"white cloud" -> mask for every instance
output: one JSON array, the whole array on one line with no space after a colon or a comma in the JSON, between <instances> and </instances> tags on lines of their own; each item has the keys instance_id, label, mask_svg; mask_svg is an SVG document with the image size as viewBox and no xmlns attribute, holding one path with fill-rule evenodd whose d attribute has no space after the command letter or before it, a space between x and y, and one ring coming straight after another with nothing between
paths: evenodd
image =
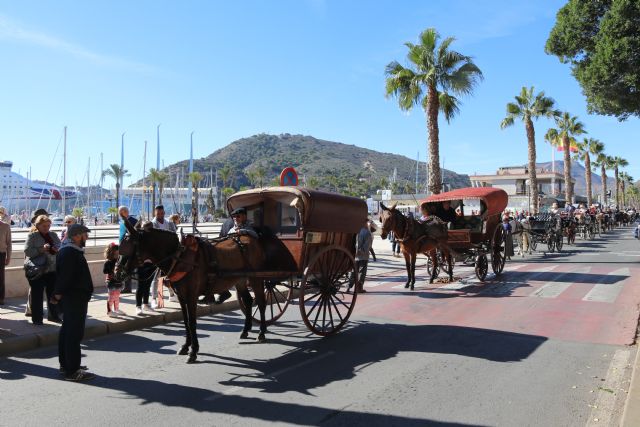
<instances>
[{"instance_id":1,"label":"white cloud","mask_svg":"<svg viewBox=\"0 0 640 427\"><path fill-rule=\"evenodd\" d=\"M155 71L154 67L144 64L94 52L78 44L72 43L51 35L28 29L5 16L0 15L0 40L14 41L42 47L68 54L98 65L129 70L139 72L148 72Z\"/></svg>"}]
</instances>

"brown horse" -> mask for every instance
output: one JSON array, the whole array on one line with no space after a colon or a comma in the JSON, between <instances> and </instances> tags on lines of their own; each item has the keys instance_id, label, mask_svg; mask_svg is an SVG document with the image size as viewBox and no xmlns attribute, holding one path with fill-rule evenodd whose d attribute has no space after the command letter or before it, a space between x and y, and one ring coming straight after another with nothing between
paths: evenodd
<instances>
[{"instance_id":1,"label":"brown horse","mask_svg":"<svg viewBox=\"0 0 640 427\"><path fill-rule=\"evenodd\" d=\"M382 212L380 218L382 225L381 238L385 239L390 231L393 231L396 237L401 243L401 248L405 261L408 277L405 287L414 290L415 280L415 267L418 252L429 257L433 266L429 282L432 283L437 276L439 263L436 249L439 249L447 263L450 281L453 281L453 273L451 252L447 244L448 237L447 225L435 216L434 221L427 223L421 223L412 218L407 218L399 211L395 209L395 203L390 209L381 203Z\"/></svg>"},{"instance_id":2,"label":"brown horse","mask_svg":"<svg viewBox=\"0 0 640 427\"><path fill-rule=\"evenodd\" d=\"M253 300L249 292L248 285L253 289L261 318L258 341L264 342L266 333L265 312L266 305L262 281L251 275L252 271L264 270L265 256L259 241L247 235L232 235L227 238L216 239L210 242L192 235L187 235L180 241L175 233L151 228L138 229L125 222L128 232L120 246L120 258L116 266L116 273L121 277L129 274L146 259L150 260L168 277L181 306L186 333L186 341L177 353L181 355L189 355L187 363L195 362L199 348L196 330L197 297L213 293L220 293L235 286L244 305L245 323L240 339L247 338L252 325L251 309Z\"/></svg>"}]
</instances>

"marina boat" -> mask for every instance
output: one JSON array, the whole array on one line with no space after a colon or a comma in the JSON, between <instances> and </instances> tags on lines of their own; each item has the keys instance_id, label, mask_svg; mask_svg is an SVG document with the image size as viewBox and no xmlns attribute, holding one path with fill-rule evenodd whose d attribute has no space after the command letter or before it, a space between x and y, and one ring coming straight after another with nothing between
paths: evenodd
<instances>
[{"instance_id":1,"label":"marina boat","mask_svg":"<svg viewBox=\"0 0 640 427\"><path fill-rule=\"evenodd\" d=\"M25 211L29 212L43 207L49 211L54 211L59 210L62 201L64 198L68 205L72 205L79 196L77 191L66 189L50 184L39 182L34 182L12 170L13 163L10 161L0 161L0 205L4 206L10 214Z\"/></svg>"}]
</instances>

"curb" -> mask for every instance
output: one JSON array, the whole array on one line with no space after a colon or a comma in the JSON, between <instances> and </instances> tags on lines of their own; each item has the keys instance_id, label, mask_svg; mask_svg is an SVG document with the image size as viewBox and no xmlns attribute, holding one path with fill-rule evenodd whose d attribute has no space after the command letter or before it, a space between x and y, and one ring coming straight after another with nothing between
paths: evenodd
<instances>
[{"instance_id":1,"label":"curb","mask_svg":"<svg viewBox=\"0 0 640 427\"><path fill-rule=\"evenodd\" d=\"M136 317L113 321L106 321L90 318L86 321L84 339L90 339L112 334L127 332L182 320L182 313L180 309L170 311L142 317ZM57 345L58 340L59 328L49 328L49 330L38 333L5 338L0 343L0 357L9 357L21 353L33 350ZM198 305L196 317L200 317L236 310L240 308L237 300L229 300L222 304Z\"/></svg>"},{"instance_id":2,"label":"curb","mask_svg":"<svg viewBox=\"0 0 640 427\"><path fill-rule=\"evenodd\" d=\"M620 426L625 427L640 426L640 349L636 349L636 357L632 368L633 370L630 385L628 391L627 399L625 403L620 425Z\"/></svg>"}]
</instances>

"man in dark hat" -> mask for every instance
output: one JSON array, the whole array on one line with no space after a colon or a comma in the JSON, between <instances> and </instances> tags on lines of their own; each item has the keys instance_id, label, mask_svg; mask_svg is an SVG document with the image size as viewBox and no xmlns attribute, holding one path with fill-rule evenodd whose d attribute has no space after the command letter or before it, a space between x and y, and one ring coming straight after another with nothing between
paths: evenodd
<instances>
[{"instance_id":1,"label":"man in dark hat","mask_svg":"<svg viewBox=\"0 0 640 427\"><path fill-rule=\"evenodd\" d=\"M235 209L230 213L230 217L223 224L220 232L219 237L225 237L231 234L242 235L248 235L258 239L258 235L253 227L248 221L246 208L241 207ZM217 300L213 300L213 296L205 295L199 302L211 304L210 303L214 302L217 304L221 304L233 295L227 290L220 294Z\"/></svg>"},{"instance_id":2,"label":"man in dark hat","mask_svg":"<svg viewBox=\"0 0 640 427\"><path fill-rule=\"evenodd\" d=\"M258 238L258 234L253 227L248 221L246 208L241 207L233 210L230 215L233 221L233 226L228 232L228 234L248 235L255 238Z\"/></svg>"},{"instance_id":3,"label":"man in dark hat","mask_svg":"<svg viewBox=\"0 0 640 427\"><path fill-rule=\"evenodd\" d=\"M63 323L59 333L58 347L60 367L60 371L65 375L65 379L72 381L81 381L90 379L96 376L86 371L86 367L81 366L81 351L80 344L84 335L88 304L93 292L93 284L91 274L84 253L84 249L90 231L86 226L78 224L72 224L67 231L68 238L59 251L56 260L56 280L55 291L51 302L54 304L63 301Z\"/></svg>"}]
</instances>

